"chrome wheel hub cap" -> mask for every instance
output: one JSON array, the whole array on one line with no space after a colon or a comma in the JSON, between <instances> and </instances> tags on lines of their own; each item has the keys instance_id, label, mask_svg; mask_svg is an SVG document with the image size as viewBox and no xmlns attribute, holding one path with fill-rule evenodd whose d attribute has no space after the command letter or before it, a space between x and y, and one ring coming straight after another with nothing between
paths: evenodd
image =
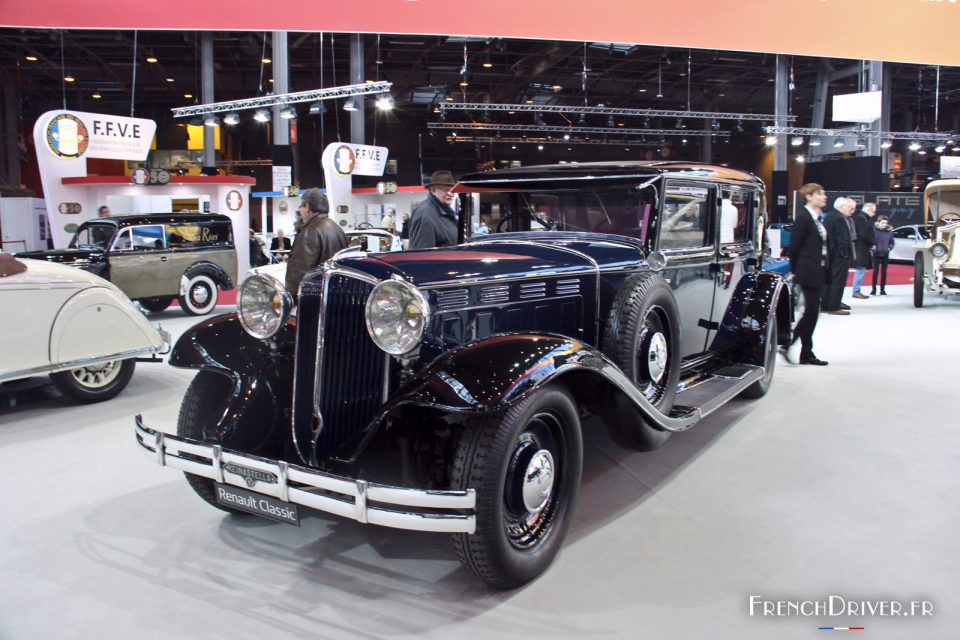
<instances>
[{"instance_id":1,"label":"chrome wheel hub cap","mask_svg":"<svg viewBox=\"0 0 960 640\"><path fill-rule=\"evenodd\" d=\"M554 461L550 452L544 448L534 454L527 466L523 481L522 495L525 508L530 512L534 512L542 508L549 498L552 492L554 481Z\"/></svg>"},{"instance_id":2,"label":"chrome wheel hub cap","mask_svg":"<svg viewBox=\"0 0 960 640\"><path fill-rule=\"evenodd\" d=\"M201 285L197 285L193 287L191 294L192 299L194 300L196 304L201 305L205 304L209 298L209 292L206 287Z\"/></svg>"},{"instance_id":3,"label":"chrome wheel hub cap","mask_svg":"<svg viewBox=\"0 0 960 640\"><path fill-rule=\"evenodd\" d=\"M647 353L647 361L650 378L655 382L659 382L663 376L666 369L668 350L666 338L662 333L658 332L652 336Z\"/></svg>"}]
</instances>

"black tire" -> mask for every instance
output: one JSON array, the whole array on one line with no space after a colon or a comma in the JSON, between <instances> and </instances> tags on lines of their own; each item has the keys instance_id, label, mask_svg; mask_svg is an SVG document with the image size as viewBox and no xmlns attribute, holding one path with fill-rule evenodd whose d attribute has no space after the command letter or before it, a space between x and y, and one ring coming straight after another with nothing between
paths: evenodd
<instances>
[{"instance_id":1,"label":"black tire","mask_svg":"<svg viewBox=\"0 0 960 640\"><path fill-rule=\"evenodd\" d=\"M189 275L185 294L179 296L179 303L184 312L190 315L206 315L214 310L218 301L219 291L215 276L205 272Z\"/></svg>"},{"instance_id":2,"label":"black tire","mask_svg":"<svg viewBox=\"0 0 960 640\"><path fill-rule=\"evenodd\" d=\"M748 399L758 399L767 394L771 385L777 360L777 333L776 304L772 306L771 313L764 336L763 344L758 347L757 352L750 359L752 364L759 364L764 366L764 375L741 392L741 397Z\"/></svg>"},{"instance_id":3,"label":"black tire","mask_svg":"<svg viewBox=\"0 0 960 640\"><path fill-rule=\"evenodd\" d=\"M127 386L133 374L136 362L131 359L125 359L103 363L50 374L51 380L61 393L81 402L90 403L105 401L114 397Z\"/></svg>"},{"instance_id":4,"label":"black tire","mask_svg":"<svg viewBox=\"0 0 960 640\"><path fill-rule=\"evenodd\" d=\"M918 254L915 258L914 263L914 282L913 303L916 308L922 308L924 299L924 275L925 269L924 262L924 258L922 254Z\"/></svg>"},{"instance_id":5,"label":"black tire","mask_svg":"<svg viewBox=\"0 0 960 640\"><path fill-rule=\"evenodd\" d=\"M475 534L454 534L454 544L461 563L483 581L496 589L512 589L531 581L545 571L560 550L574 510L580 483L582 464L582 438L577 409L566 390L560 385L547 385L510 408L502 415L477 417L467 424L458 447L452 474L453 488L476 489L477 497ZM545 491L545 476L551 481Z\"/></svg>"},{"instance_id":6,"label":"black tire","mask_svg":"<svg viewBox=\"0 0 960 640\"><path fill-rule=\"evenodd\" d=\"M668 414L675 400L680 370L679 335L680 325L677 305L670 287L661 276L653 274L641 274L627 281L615 299L609 314L603 338L602 349L620 368L646 398L662 413ZM619 445L632 450L647 451L661 446L670 437L670 432L659 429L642 420L632 423L617 420L606 422L611 436Z\"/></svg>"},{"instance_id":7,"label":"black tire","mask_svg":"<svg viewBox=\"0 0 960 640\"><path fill-rule=\"evenodd\" d=\"M162 296L164 297L143 298L138 301L143 308L150 312L155 313L162 312L170 306L175 298L174 296Z\"/></svg>"},{"instance_id":8,"label":"black tire","mask_svg":"<svg viewBox=\"0 0 960 640\"><path fill-rule=\"evenodd\" d=\"M793 283L789 284L793 313L793 318L798 319L803 315L805 308L805 299L803 295L802 288L800 285Z\"/></svg>"},{"instance_id":9,"label":"black tire","mask_svg":"<svg viewBox=\"0 0 960 640\"><path fill-rule=\"evenodd\" d=\"M205 442L204 431L214 427L233 382L225 376L208 371L200 371L189 385L182 402L178 418L177 436ZM240 514L244 512L224 506L216 501L214 480L184 472L185 478L194 492L210 505L226 512Z\"/></svg>"}]
</instances>

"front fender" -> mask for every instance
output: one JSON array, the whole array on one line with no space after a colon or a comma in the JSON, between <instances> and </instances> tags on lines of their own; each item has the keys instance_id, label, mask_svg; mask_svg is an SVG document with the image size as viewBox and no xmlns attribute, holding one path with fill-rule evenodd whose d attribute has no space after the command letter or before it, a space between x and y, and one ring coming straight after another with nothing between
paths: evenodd
<instances>
[{"instance_id":1,"label":"front fender","mask_svg":"<svg viewBox=\"0 0 960 640\"><path fill-rule=\"evenodd\" d=\"M182 335L172 351L169 359L171 366L209 371L231 378L233 384L220 412L205 430L205 436L223 446L268 457L278 457L283 454L292 397L293 354L295 338L294 326L287 324L273 340L258 340L244 331L235 313L215 317L196 325Z\"/></svg>"},{"instance_id":2,"label":"front fender","mask_svg":"<svg viewBox=\"0 0 960 640\"><path fill-rule=\"evenodd\" d=\"M674 417L663 414L647 400L617 366L598 350L588 344L568 337L542 333L510 333L495 335L452 350L437 359L400 390L394 403L419 405L451 412L492 412L507 408L550 382L575 374L591 374L612 385L631 400L639 412L661 429L682 430L692 425L699 417L694 415Z\"/></svg>"}]
</instances>

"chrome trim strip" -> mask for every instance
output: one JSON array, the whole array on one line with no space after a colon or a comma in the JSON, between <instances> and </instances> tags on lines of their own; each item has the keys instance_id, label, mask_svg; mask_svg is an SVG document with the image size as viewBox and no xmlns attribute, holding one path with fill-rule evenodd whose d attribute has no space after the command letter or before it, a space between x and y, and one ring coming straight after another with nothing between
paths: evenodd
<instances>
[{"instance_id":1,"label":"chrome trim strip","mask_svg":"<svg viewBox=\"0 0 960 640\"><path fill-rule=\"evenodd\" d=\"M712 184L718 184L733 185L743 187L754 187L758 186L756 182L752 182L747 179L739 179L721 178L709 176L691 175L678 171L668 171L664 170L654 175L650 173L638 174L567 176L559 176L544 178L508 178L476 180L458 183L468 188L482 188L490 184L530 183L535 182L565 182L582 181L589 182L626 180L642 178L648 178L651 183L660 178L669 179L694 180L700 182L708 182ZM466 190L460 193L470 193L471 191ZM759 183L759 178L754 177Z\"/></svg>"},{"instance_id":2,"label":"chrome trim strip","mask_svg":"<svg viewBox=\"0 0 960 640\"><path fill-rule=\"evenodd\" d=\"M106 356L99 356L68 361L60 363L11 371L0 374L0 382L71 369L118 360L123 360L138 356L159 353L154 346L126 351Z\"/></svg>"},{"instance_id":3,"label":"chrome trim strip","mask_svg":"<svg viewBox=\"0 0 960 640\"><path fill-rule=\"evenodd\" d=\"M142 452L161 464L205 478L213 479L260 494L270 496L309 508L337 515L360 522L402 529L447 533L474 533L476 526L474 511L476 504L476 490L425 490L374 484L364 480L337 476L306 467L237 452L185 438L163 434L144 425L140 414L135 417L135 435ZM225 465L233 463L277 476L278 483L255 483L254 488L249 487L241 476L225 471ZM158 440L165 443L165 447L158 451L155 444ZM186 458L183 454L204 460L200 462Z\"/></svg>"}]
</instances>

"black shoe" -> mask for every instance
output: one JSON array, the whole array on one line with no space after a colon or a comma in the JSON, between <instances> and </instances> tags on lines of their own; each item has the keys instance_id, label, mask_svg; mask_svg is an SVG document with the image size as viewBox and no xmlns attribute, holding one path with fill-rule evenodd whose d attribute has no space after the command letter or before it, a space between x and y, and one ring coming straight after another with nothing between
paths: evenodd
<instances>
[{"instance_id":1,"label":"black shoe","mask_svg":"<svg viewBox=\"0 0 960 640\"><path fill-rule=\"evenodd\" d=\"M815 355L811 354L809 355L800 357L799 364L806 365L827 366L829 362L818 359Z\"/></svg>"},{"instance_id":2,"label":"black shoe","mask_svg":"<svg viewBox=\"0 0 960 640\"><path fill-rule=\"evenodd\" d=\"M786 361L791 364L798 364L798 358L796 354L797 353L791 354L791 348L793 345L791 347L783 346L778 347L778 353L783 356Z\"/></svg>"},{"instance_id":3,"label":"black shoe","mask_svg":"<svg viewBox=\"0 0 960 640\"><path fill-rule=\"evenodd\" d=\"M846 310L850 310L851 308L850 306L844 303L841 303L839 307L841 309Z\"/></svg>"},{"instance_id":4,"label":"black shoe","mask_svg":"<svg viewBox=\"0 0 960 640\"><path fill-rule=\"evenodd\" d=\"M885 296L889 294L886 293L888 292L882 291L880 293L881 296Z\"/></svg>"},{"instance_id":5,"label":"black shoe","mask_svg":"<svg viewBox=\"0 0 960 640\"><path fill-rule=\"evenodd\" d=\"M871 290L870 296L876 296L877 294L876 290Z\"/></svg>"}]
</instances>

